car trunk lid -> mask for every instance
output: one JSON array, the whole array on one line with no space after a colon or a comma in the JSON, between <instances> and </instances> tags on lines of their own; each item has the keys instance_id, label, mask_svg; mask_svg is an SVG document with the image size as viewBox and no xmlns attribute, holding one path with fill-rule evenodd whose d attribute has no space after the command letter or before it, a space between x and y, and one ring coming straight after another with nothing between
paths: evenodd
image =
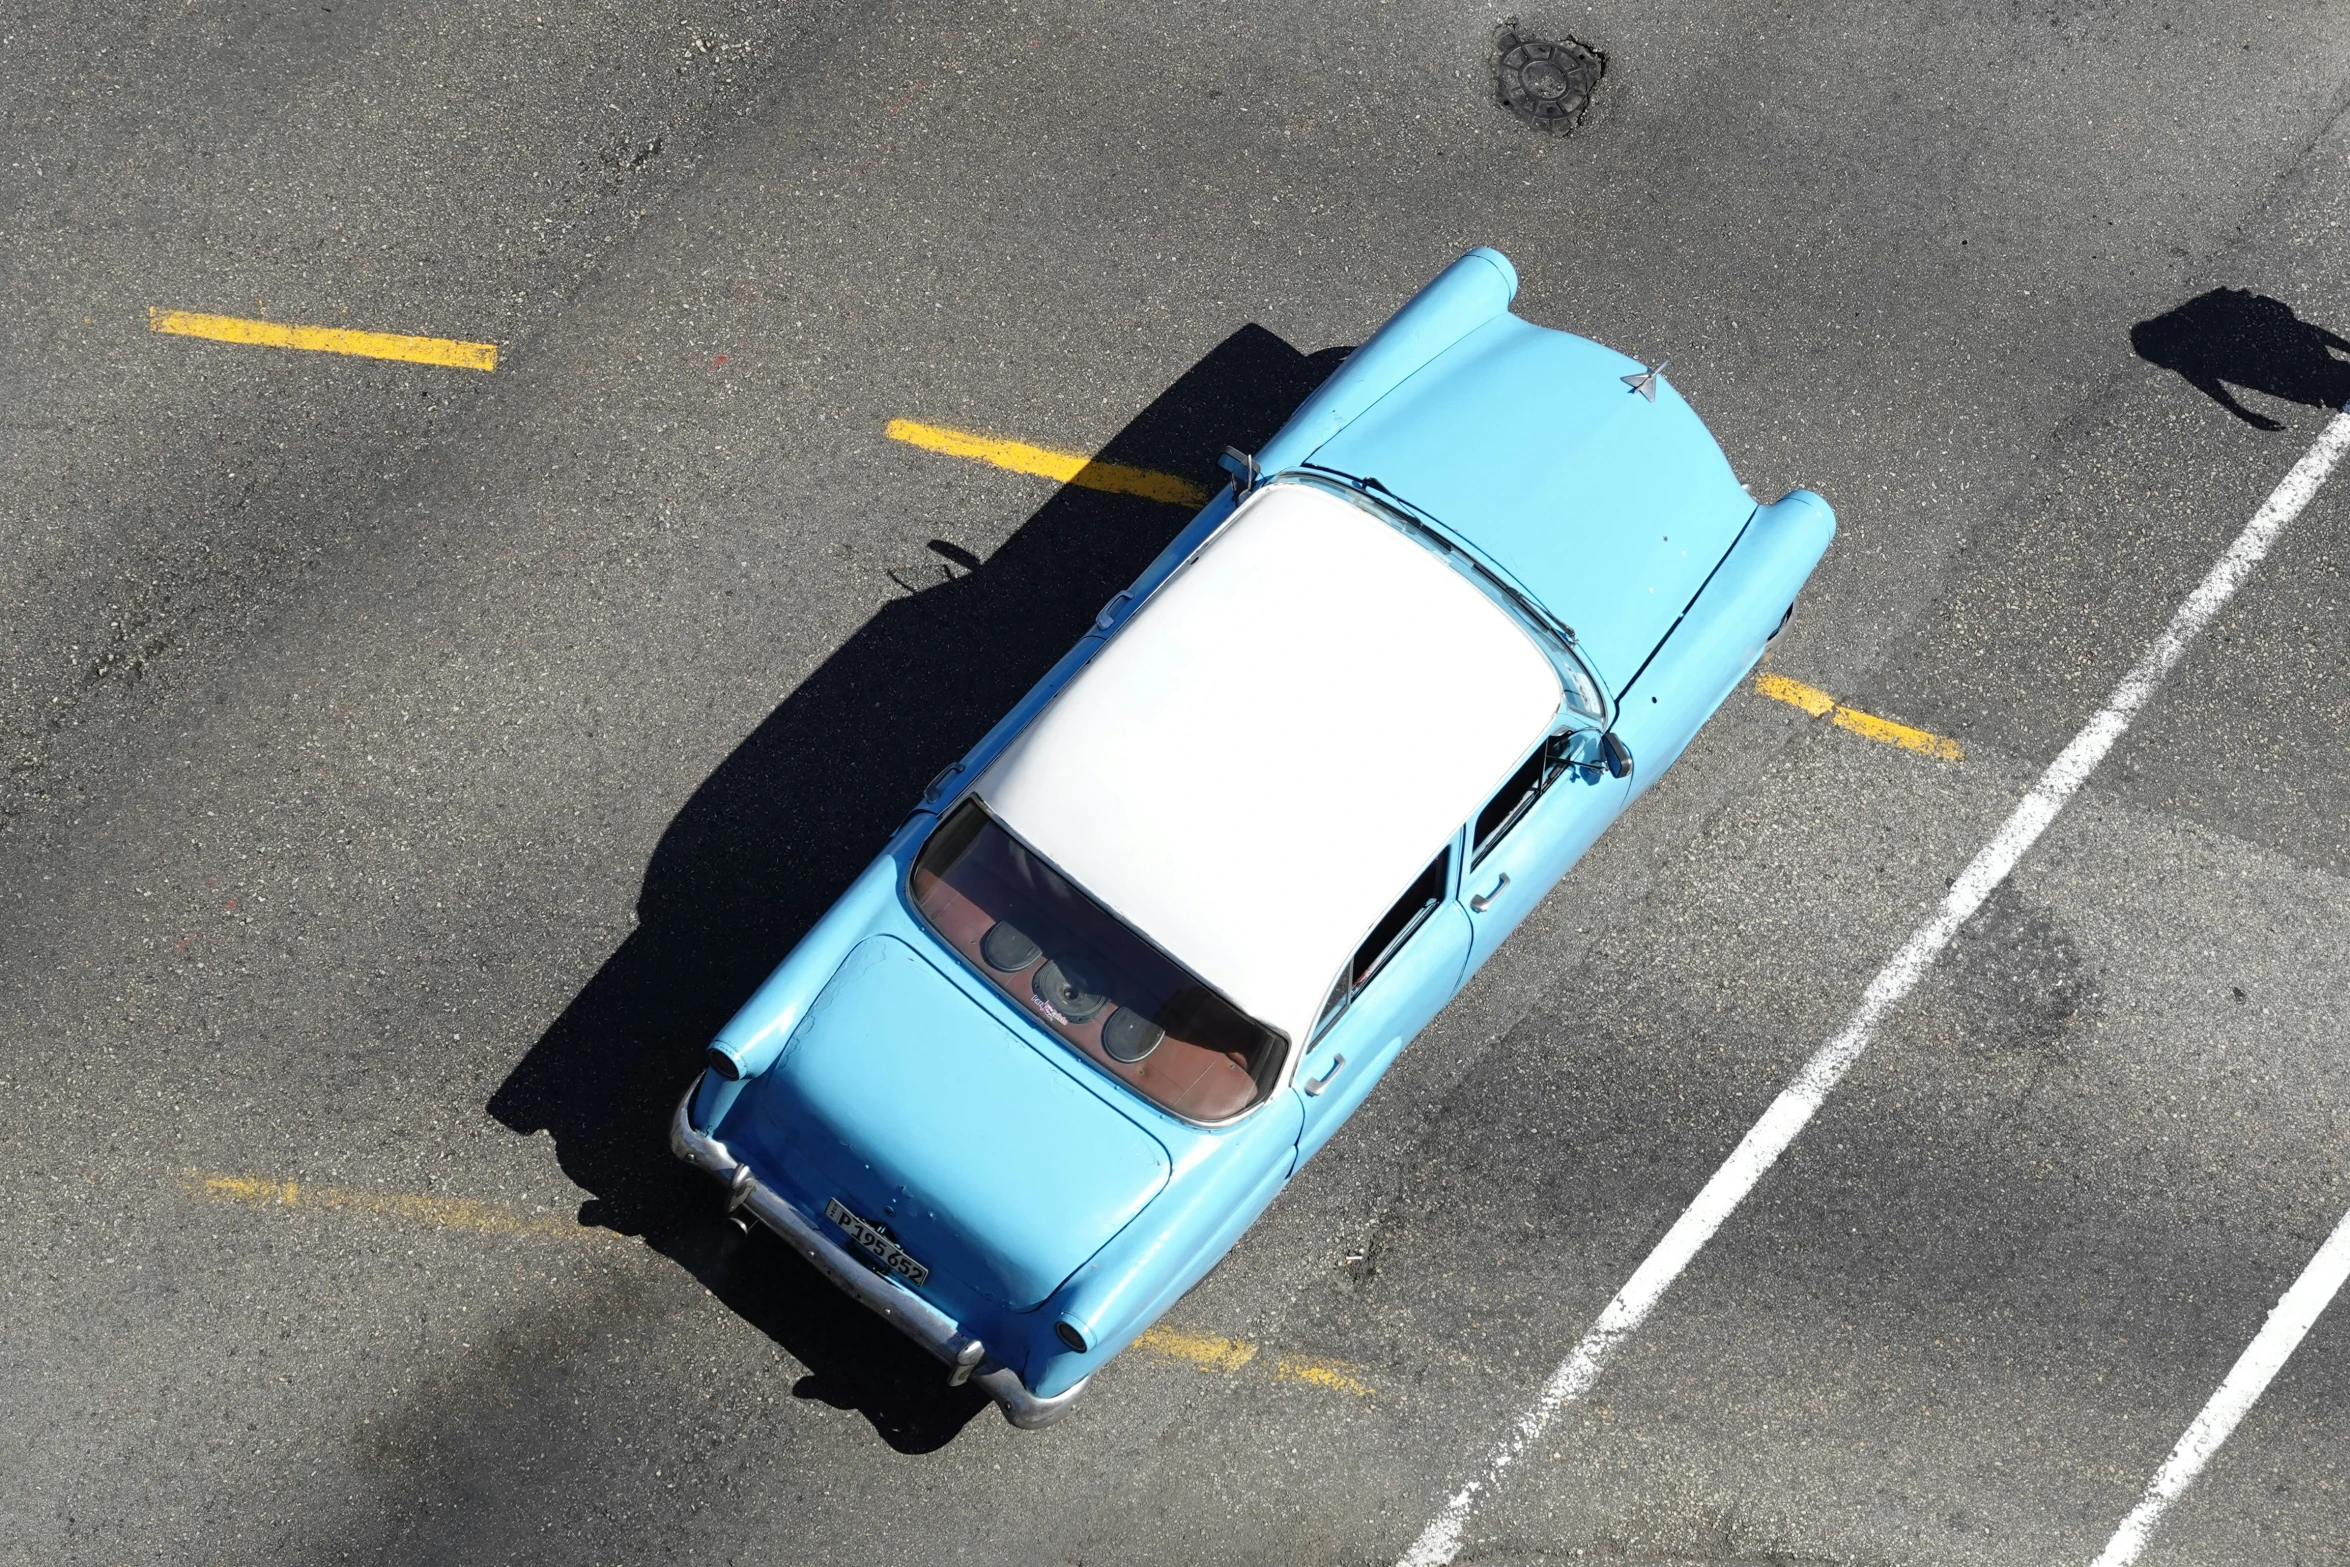
<instances>
[{"instance_id":1,"label":"car trunk lid","mask_svg":"<svg viewBox=\"0 0 2350 1567\"><path fill-rule=\"evenodd\" d=\"M919 1266L940 1269L1004 1306L1024 1310L1038 1303L1138 1214L1167 1183L1171 1160L1158 1138L1085 1087L900 939L874 935L854 949L817 998L775 1065L745 1089L759 1143L803 1164L796 1185L837 1199L849 1212L886 1232ZM843 1244L855 1244L835 1217ZM813 1217L825 1219L821 1194Z\"/></svg>"}]
</instances>

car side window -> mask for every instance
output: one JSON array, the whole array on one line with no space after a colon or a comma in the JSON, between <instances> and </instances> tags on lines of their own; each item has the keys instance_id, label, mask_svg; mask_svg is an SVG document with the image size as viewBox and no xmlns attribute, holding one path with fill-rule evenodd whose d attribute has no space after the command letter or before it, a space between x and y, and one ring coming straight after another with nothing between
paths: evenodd
<instances>
[{"instance_id":1,"label":"car side window","mask_svg":"<svg viewBox=\"0 0 2350 1567\"><path fill-rule=\"evenodd\" d=\"M1525 814L1546 789L1571 770L1570 750L1575 738L1572 733L1550 736L1501 787L1479 812L1472 835L1471 866L1476 865Z\"/></svg>"},{"instance_id":2,"label":"car side window","mask_svg":"<svg viewBox=\"0 0 2350 1567\"><path fill-rule=\"evenodd\" d=\"M1352 998L1367 985L1446 896L1450 883L1451 846L1447 846L1373 928L1333 985L1313 1032L1317 1038L1341 1015Z\"/></svg>"}]
</instances>

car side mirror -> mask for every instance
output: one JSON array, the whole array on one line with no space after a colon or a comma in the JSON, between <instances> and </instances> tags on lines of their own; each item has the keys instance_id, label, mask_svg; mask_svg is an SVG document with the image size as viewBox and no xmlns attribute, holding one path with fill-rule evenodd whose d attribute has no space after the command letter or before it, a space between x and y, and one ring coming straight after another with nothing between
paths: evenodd
<instances>
[{"instance_id":1,"label":"car side mirror","mask_svg":"<svg viewBox=\"0 0 2350 1567\"><path fill-rule=\"evenodd\" d=\"M1600 741L1601 761L1611 776L1620 779L1629 779L1634 773L1634 760L1628 745L1611 729L1603 734Z\"/></svg>"}]
</instances>

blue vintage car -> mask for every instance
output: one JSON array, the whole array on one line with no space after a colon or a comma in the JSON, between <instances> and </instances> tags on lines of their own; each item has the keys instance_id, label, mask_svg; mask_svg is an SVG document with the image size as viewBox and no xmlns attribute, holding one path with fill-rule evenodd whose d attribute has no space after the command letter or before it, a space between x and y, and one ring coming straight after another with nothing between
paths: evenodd
<instances>
[{"instance_id":1,"label":"blue vintage car","mask_svg":"<svg viewBox=\"0 0 2350 1567\"><path fill-rule=\"evenodd\" d=\"M849 1294L992 1395L1016 1425L1041 1426L1212 1267L1357 1107L1400 1053L1635 795L1659 777L1762 653L1834 534L1831 508L1807 490L1758 506L1699 419L1661 375L1595 343L1511 315L1517 274L1501 253L1479 248L1457 261L1353 354L1255 457L1226 455L1235 477L1009 715L932 784L905 825L718 1036L672 1122L673 1149Z\"/></svg>"}]
</instances>

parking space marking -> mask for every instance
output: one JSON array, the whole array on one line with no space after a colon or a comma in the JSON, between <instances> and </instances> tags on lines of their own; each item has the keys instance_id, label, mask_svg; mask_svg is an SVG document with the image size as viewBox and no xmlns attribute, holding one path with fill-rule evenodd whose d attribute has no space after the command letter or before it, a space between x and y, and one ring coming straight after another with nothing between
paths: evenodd
<instances>
[{"instance_id":1,"label":"parking space marking","mask_svg":"<svg viewBox=\"0 0 2350 1567\"><path fill-rule=\"evenodd\" d=\"M189 1172L184 1180L188 1191L200 1200L257 1208L308 1208L349 1210L433 1227L489 1234L542 1236L570 1240L611 1241L619 1238L614 1232L566 1218L526 1214L478 1200L422 1194L370 1192L236 1174Z\"/></svg>"},{"instance_id":2,"label":"parking space marking","mask_svg":"<svg viewBox=\"0 0 2350 1567\"><path fill-rule=\"evenodd\" d=\"M1374 1392L1361 1367L1345 1361L1287 1354L1261 1359L1258 1346L1242 1340L1193 1332L1159 1323L1137 1337L1134 1347L1156 1357L1181 1362L1203 1372L1234 1374L1253 1364L1277 1380L1297 1382L1358 1398L1369 1398Z\"/></svg>"},{"instance_id":3,"label":"parking space marking","mask_svg":"<svg viewBox=\"0 0 2350 1567\"><path fill-rule=\"evenodd\" d=\"M2304 508L2350 446L2350 413L2340 413L2319 435L2097 710L1953 883L1938 909L1872 979L1846 1026L1811 1057L1712 1176L1543 1386L1534 1402L1489 1453L1479 1474L1448 1500L1400 1560L1400 1567L1443 1567L1457 1556L1464 1527L1479 1495L1490 1490L1567 1404L1579 1399L1597 1381L1619 1345L1641 1327L1667 1290L1796 1138L1870 1043L1878 1022L1918 983L1945 946L2054 820L2120 738L2194 641L2249 576L2282 531Z\"/></svg>"},{"instance_id":4,"label":"parking space marking","mask_svg":"<svg viewBox=\"0 0 2350 1567\"><path fill-rule=\"evenodd\" d=\"M1130 494L1171 505L1202 506L1211 493L1176 475L1096 460L1083 454L1058 451L1021 442L894 418L884 429L889 438L938 453L985 462L1003 469L1106 492Z\"/></svg>"},{"instance_id":5,"label":"parking space marking","mask_svg":"<svg viewBox=\"0 0 2350 1567\"><path fill-rule=\"evenodd\" d=\"M2092 1567L2128 1567L2136 1561L2161 1517L2226 1441L2350 1276L2350 1214L2346 1214L2288 1290L2152 1479L2140 1501L2126 1517Z\"/></svg>"},{"instance_id":6,"label":"parking space marking","mask_svg":"<svg viewBox=\"0 0 2350 1567\"><path fill-rule=\"evenodd\" d=\"M1845 706L1827 692L1781 675L1758 671L1752 684L1755 691L1764 696L1796 707L1815 717L1826 717L1837 726L1866 738L1904 748L1945 761L1963 761L1964 752L1956 741Z\"/></svg>"},{"instance_id":7,"label":"parking space marking","mask_svg":"<svg viewBox=\"0 0 2350 1567\"><path fill-rule=\"evenodd\" d=\"M150 307L151 331L231 343L324 352L486 371L494 370L499 352L494 344L440 338L289 324Z\"/></svg>"}]
</instances>

